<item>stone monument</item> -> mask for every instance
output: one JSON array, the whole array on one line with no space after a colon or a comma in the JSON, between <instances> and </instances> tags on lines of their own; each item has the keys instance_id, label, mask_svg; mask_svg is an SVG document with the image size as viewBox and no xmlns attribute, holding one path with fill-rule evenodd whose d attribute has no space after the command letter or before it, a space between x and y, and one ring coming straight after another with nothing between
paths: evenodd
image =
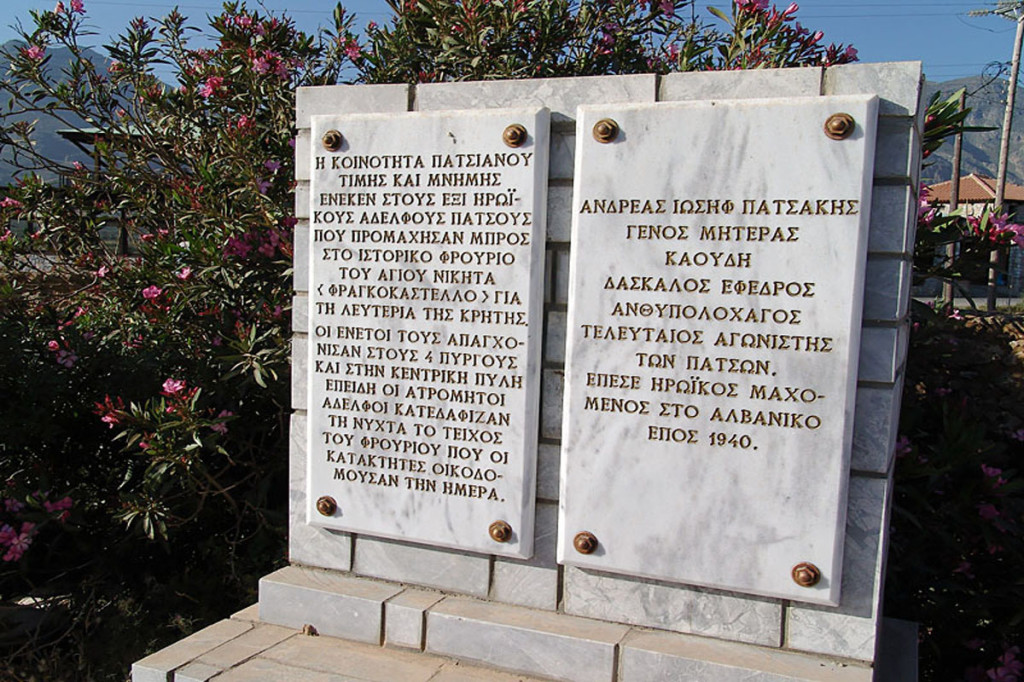
<instances>
[{"instance_id":1,"label":"stone monument","mask_svg":"<svg viewBox=\"0 0 1024 682\"><path fill-rule=\"evenodd\" d=\"M136 664L133 679L272 679L289 671L315 679L423 679L677 680L904 680L916 677L914 627L883 621L881 610L892 467L904 363L920 144L920 63L895 63L759 71L436 84L302 88L297 96L295 284L289 566L262 579L258 606Z\"/></svg>"}]
</instances>

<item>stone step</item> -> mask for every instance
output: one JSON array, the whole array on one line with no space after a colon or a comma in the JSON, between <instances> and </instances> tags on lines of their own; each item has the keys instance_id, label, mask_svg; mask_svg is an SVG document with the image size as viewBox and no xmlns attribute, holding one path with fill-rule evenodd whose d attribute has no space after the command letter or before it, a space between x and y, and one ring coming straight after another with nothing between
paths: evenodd
<instances>
[{"instance_id":1,"label":"stone step","mask_svg":"<svg viewBox=\"0 0 1024 682\"><path fill-rule=\"evenodd\" d=\"M832 659L790 651L636 627L503 604L293 565L262 578L260 585L260 620L299 629L307 624L326 634L344 631L348 639L381 644L386 650L413 649L537 677L575 682L648 682L652 680L748 680L753 673L760 682L791 680L822 680L870 682L874 671L862 662Z\"/></svg>"},{"instance_id":2,"label":"stone step","mask_svg":"<svg viewBox=\"0 0 1024 682\"><path fill-rule=\"evenodd\" d=\"M258 620L258 606L254 605L136 663L132 667L132 682L333 682L544 682L549 679L508 673L439 656L398 650L326 636L312 636L300 630L265 623Z\"/></svg>"},{"instance_id":3,"label":"stone step","mask_svg":"<svg viewBox=\"0 0 1024 682\"><path fill-rule=\"evenodd\" d=\"M353 682L357 681L446 682L537 682L557 680L572 682L740 682L824 681L841 682L905 682L916 679L916 627L895 621L882 632L883 645L876 671L862 662L834 659L792 651L638 627L503 604L312 568L289 566L261 579L259 603L133 664L131 682Z\"/></svg>"}]
</instances>

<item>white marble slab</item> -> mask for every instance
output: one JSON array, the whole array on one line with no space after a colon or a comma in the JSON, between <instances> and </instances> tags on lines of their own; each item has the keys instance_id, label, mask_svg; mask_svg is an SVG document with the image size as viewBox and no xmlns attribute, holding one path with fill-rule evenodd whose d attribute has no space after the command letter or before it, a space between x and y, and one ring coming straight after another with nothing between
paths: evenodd
<instances>
[{"instance_id":1,"label":"white marble slab","mask_svg":"<svg viewBox=\"0 0 1024 682\"><path fill-rule=\"evenodd\" d=\"M560 496L559 561L582 567L821 604L838 604L878 99L867 96L580 107L578 118ZM853 136L837 142L822 132L826 118L842 111L857 121ZM823 578L813 588L796 585L790 571L803 561L815 564ZM601 118L613 118L621 127L617 139L604 145L591 132ZM586 531L598 538L597 552L582 555L572 547L575 534Z\"/></svg>"},{"instance_id":2,"label":"white marble slab","mask_svg":"<svg viewBox=\"0 0 1024 682\"><path fill-rule=\"evenodd\" d=\"M309 422L308 523L323 527L506 556L529 557L533 550L536 437L539 398L546 184L548 166L549 110L533 108L472 112L313 116L310 200ZM529 136L519 148L505 145L502 134L512 123L524 126ZM337 152L326 151L320 140L331 129L342 133L345 142ZM512 527L506 542L494 541L488 528L498 520ZM325 517L315 506L320 497L333 497L338 509Z\"/></svg>"}]
</instances>

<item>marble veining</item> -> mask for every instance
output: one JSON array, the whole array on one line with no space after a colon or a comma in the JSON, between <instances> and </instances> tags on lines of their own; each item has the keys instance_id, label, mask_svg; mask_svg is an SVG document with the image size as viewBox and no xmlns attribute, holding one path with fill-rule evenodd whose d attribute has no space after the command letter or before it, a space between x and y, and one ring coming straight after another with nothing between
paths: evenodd
<instances>
[{"instance_id":1,"label":"marble veining","mask_svg":"<svg viewBox=\"0 0 1024 682\"><path fill-rule=\"evenodd\" d=\"M820 604L838 604L861 320L878 101L873 95L580 107L578 115L562 437L559 561L582 567ZM830 139L823 131L826 120L838 112L852 115L855 127L847 139ZM796 585L790 570L803 561L819 567L823 579L811 588ZM618 123L618 135L608 144L595 139L594 124L606 117ZM574 550L573 537L585 530L599 540L597 551L586 555Z\"/></svg>"},{"instance_id":2,"label":"marble veining","mask_svg":"<svg viewBox=\"0 0 1024 682\"><path fill-rule=\"evenodd\" d=\"M547 108L425 113L312 116L310 168L309 423L307 522L316 526L490 554L524 557L532 555L541 344L545 222L549 136ZM488 528L501 520L511 529L505 541L495 541ZM517 146L506 144L504 134L518 124L525 135ZM327 496L337 505L323 513L316 503ZM323 137L333 131L339 133L332 151Z\"/></svg>"}]
</instances>

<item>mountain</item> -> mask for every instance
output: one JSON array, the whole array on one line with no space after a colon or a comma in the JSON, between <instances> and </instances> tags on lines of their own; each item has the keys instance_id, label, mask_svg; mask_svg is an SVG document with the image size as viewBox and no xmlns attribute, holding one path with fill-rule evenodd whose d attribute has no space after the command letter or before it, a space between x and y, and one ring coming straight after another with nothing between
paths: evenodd
<instances>
[{"instance_id":1,"label":"mountain","mask_svg":"<svg viewBox=\"0 0 1024 682\"><path fill-rule=\"evenodd\" d=\"M926 82L923 95L925 103L937 91L949 96L963 87L968 92L967 106L973 109L967 121L969 125L993 127L992 131L967 133L964 139L961 170L962 175L975 172L991 176L996 175L1002 121L1008 80L977 76L968 78L939 82ZM77 161L89 165L89 156L55 133L59 129L85 125L80 119L59 122L45 116L23 116L13 118L33 118L37 120L34 139L37 147L47 158L69 162ZM1024 93L1018 91L1015 109L1015 123L1011 137L1010 158L1008 166L1008 179L1013 183L1024 184ZM949 138L942 148L926 161L922 174L922 182L933 183L951 179L953 140ZM0 186L8 184L14 176L16 169L10 164L10 154L0 149ZM70 52L64 48L54 48L48 51L51 56L48 68L59 69L70 61ZM8 96L0 91L0 115L6 116ZM104 58L99 52L87 48L86 53L97 63L104 63ZM12 40L1 47L9 51L18 49L22 43ZM7 75L8 61L0 55L0 74Z\"/></svg>"},{"instance_id":2,"label":"mountain","mask_svg":"<svg viewBox=\"0 0 1024 682\"><path fill-rule=\"evenodd\" d=\"M76 161L91 166L90 157L74 145L56 134L57 130L76 127L88 127L81 118L74 117L60 122L46 115L32 114L12 115L7 113L10 97L7 93L0 91L0 112L6 125L11 120L35 120L36 124L33 139L35 146L46 158L63 161L70 163ZM0 149L0 187L9 184L15 175L16 169L11 163L11 151ZM55 48L47 51L51 57L47 69L58 70L71 61L70 51L66 48ZM94 50L86 48L84 52L97 64L105 63L104 57ZM6 79L9 75L9 60L0 54L0 73ZM4 52L13 52L24 44L18 41L10 41L2 45ZM40 172L41 177L53 179L52 174Z\"/></svg>"},{"instance_id":3,"label":"mountain","mask_svg":"<svg viewBox=\"0 0 1024 682\"><path fill-rule=\"evenodd\" d=\"M950 96L962 88L966 89L967 97L966 106L972 110L966 122L971 126L982 126L995 128L989 131L965 133L962 150L961 176L974 172L994 177L997 173L1000 139L1008 84L1007 80L976 76L936 83L926 82L922 99L926 103L935 92L941 92L943 96ZM1007 175L1008 181L1017 184L1024 184L1024 92L1018 87L1015 103L1014 123L1011 129L1010 148ZM953 138L948 138L943 146L926 161L922 173L922 181L930 183L951 180L952 174Z\"/></svg>"}]
</instances>

